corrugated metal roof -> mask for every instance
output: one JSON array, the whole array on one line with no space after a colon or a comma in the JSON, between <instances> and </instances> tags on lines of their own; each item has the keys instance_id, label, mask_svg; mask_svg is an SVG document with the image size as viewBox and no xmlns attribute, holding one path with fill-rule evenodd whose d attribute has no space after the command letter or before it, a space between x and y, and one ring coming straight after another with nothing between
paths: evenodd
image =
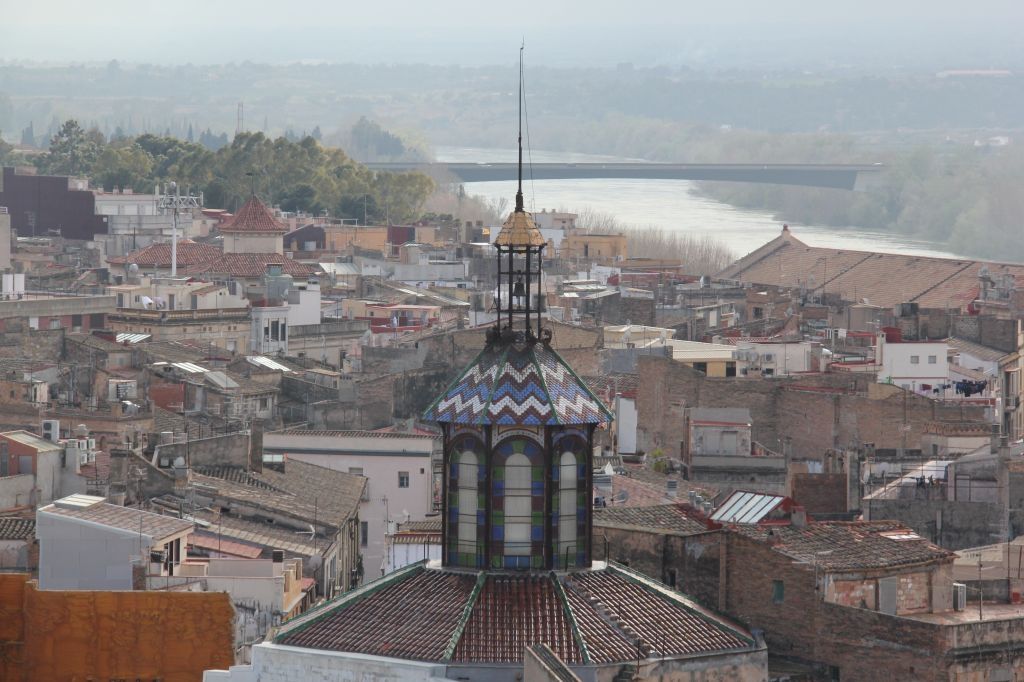
<instances>
[{"instance_id":1,"label":"corrugated metal roof","mask_svg":"<svg viewBox=\"0 0 1024 682\"><path fill-rule=\"evenodd\" d=\"M785 498L781 496L743 491L736 491L729 496L711 516L711 520L720 523L756 524L782 503Z\"/></svg>"},{"instance_id":2,"label":"corrugated metal roof","mask_svg":"<svg viewBox=\"0 0 1024 682\"><path fill-rule=\"evenodd\" d=\"M254 365L260 366L274 370L285 372L291 372L292 370L286 366L270 358L263 356L246 356L247 361Z\"/></svg>"},{"instance_id":3,"label":"corrugated metal roof","mask_svg":"<svg viewBox=\"0 0 1024 682\"><path fill-rule=\"evenodd\" d=\"M117 343L126 343L133 344L145 341L151 338L152 334L136 333L123 332L121 333L117 333L115 338Z\"/></svg>"},{"instance_id":4,"label":"corrugated metal roof","mask_svg":"<svg viewBox=\"0 0 1024 682\"><path fill-rule=\"evenodd\" d=\"M172 366L189 373L205 373L209 371L208 369L190 362L173 362Z\"/></svg>"}]
</instances>

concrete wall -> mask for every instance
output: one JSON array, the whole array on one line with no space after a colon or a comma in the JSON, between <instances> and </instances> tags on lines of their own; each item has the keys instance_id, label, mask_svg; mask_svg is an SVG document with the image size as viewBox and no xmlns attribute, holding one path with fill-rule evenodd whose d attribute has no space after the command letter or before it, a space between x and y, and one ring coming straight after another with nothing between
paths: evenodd
<instances>
[{"instance_id":1,"label":"concrete wall","mask_svg":"<svg viewBox=\"0 0 1024 682\"><path fill-rule=\"evenodd\" d=\"M251 666L233 666L230 670L206 671L203 682L304 682L308 680L331 680L335 682L361 682L371 680L394 682L420 682L424 680L455 679L477 682L509 682L539 678L523 676L523 668L517 665L509 666L449 666L357 654L310 650L267 643L253 646ZM639 679L661 682L719 682L726 680L745 682L760 682L767 679L767 651L763 648L755 651L678 660L654 661L642 664ZM572 669L584 682L612 682L623 668L617 664L602 666L579 666Z\"/></svg>"},{"instance_id":2,"label":"concrete wall","mask_svg":"<svg viewBox=\"0 0 1024 682\"><path fill-rule=\"evenodd\" d=\"M0 511L10 510L21 507L32 506L35 502L35 477L31 474L22 474L0 478Z\"/></svg>"},{"instance_id":3,"label":"concrete wall","mask_svg":"<svg viewBox=\"0 0 1024 682\"><path fill-rule=\"evenodd\" d=\"M252 648L252 664L247 666L235 666L228 670L209 670L203 676L203 682L303 682L307 680L331 680L335 682L362 682L366 680L386 680L390 682L420 682L433 679L445 679L445 665L390 659L371 656L324 651L315 651L266 643L262 643Z\"/></svg>"},{"instance_id":4,"label":"concrete wall","mask_svg":"<svg viewBox=\"0 0 1024 682\"><path fill-rule=\"evenodd\" d=\"M153 462L158 463L163 457L168 457L172 463L180 456L193 466L223 466L250 467L250 440L248 432L241 432L157 446L155 450Z\"/></svg>"},{"instance_id":5,"label":"concrete wall","mask_svg":"<svg viewBox=\"0 0 1024 682\"><path fill-rule=\"evenodd\" d=\"M31 541L19 540L0 540L0 569L4 569L8 570L15 569L26 571L30 570Z\"/></svg>"},{"instance_id":6,"label":"concrete wall","mask_svg":"<svg viewBox=\"0 0 1024 682\"><path fill-rule=\"evenodd\" d=\"M913 529L922 536L947 549L956 550L1006 541L1003 530L1007 527L1007 511L996 504L939 500L907 499L864 499L863 506L865 518L871 520L894 519Z\"/></svg>"}]
</instances>

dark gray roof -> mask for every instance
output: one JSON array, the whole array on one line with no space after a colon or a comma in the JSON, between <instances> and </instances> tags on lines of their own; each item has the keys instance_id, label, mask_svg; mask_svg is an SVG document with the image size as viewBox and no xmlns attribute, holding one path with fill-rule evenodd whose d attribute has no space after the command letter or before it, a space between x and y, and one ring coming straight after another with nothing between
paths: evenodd
<instances>
[{"instance_id":1,"label":"dark gray roof","mask_svg":"<svg viewBox=\"0 0 1024 682\"><path fill-rule=\"evenodd\" d=\"M0 520L0 540L33 540L35 532L35 519L30 518L8 517L2 517Z\"/></svg>"}]
</instances>

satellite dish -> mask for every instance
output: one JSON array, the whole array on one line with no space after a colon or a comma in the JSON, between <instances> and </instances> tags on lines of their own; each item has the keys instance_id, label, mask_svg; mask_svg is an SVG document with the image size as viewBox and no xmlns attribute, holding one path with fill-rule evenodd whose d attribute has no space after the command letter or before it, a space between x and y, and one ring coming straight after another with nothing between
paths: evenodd
<instances>
[{"instance_id":1,"label":"satellite dish","mask_svg":"<svg viewBox=\"0 0 1024 682\"><path fill-rule=\"evenodd\" d=\"M629 492L626 490L621 490L613 496L612 501L611 499L612 504L622 504L629 500Z\"/></svg>"},{"instance_id":2,"label":"satellite dish","mask_svg":"<svg viewBox=\"0 0 1024 682\"><path fill-rule=\"evenodd\" d=\"M132 275L137 275L139 271L139 267L137 263L131 263L128 268L128 273Z\"/></svg>"}]
</instances>

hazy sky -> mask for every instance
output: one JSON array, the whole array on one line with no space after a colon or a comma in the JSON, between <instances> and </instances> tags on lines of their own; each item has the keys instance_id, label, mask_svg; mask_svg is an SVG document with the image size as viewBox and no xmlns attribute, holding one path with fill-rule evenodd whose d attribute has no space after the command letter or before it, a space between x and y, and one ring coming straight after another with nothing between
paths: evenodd
<instances>
[{"instance_id":1,"label":"hazy sky","mask_svg":"<svg viewBox=\"0 0 1024 682\"><path fill-rule=\"evenodd\" d=\"M407 62L486 64L513 62L518 41L525 36L532 65L607 65L627 61L642 65L818 65L823 58L834 64L918 64L1007 66L1024 59L1015 31L1023 23L1024 0L849 0L844 2L801 0L584 0L523 0L518 3L491 3L479 0L289 0L184 0L160 2L145 0L0 0L0 60L71 61L194 62L327 60L345 62Z\"/></svg>"}]
</instances>

